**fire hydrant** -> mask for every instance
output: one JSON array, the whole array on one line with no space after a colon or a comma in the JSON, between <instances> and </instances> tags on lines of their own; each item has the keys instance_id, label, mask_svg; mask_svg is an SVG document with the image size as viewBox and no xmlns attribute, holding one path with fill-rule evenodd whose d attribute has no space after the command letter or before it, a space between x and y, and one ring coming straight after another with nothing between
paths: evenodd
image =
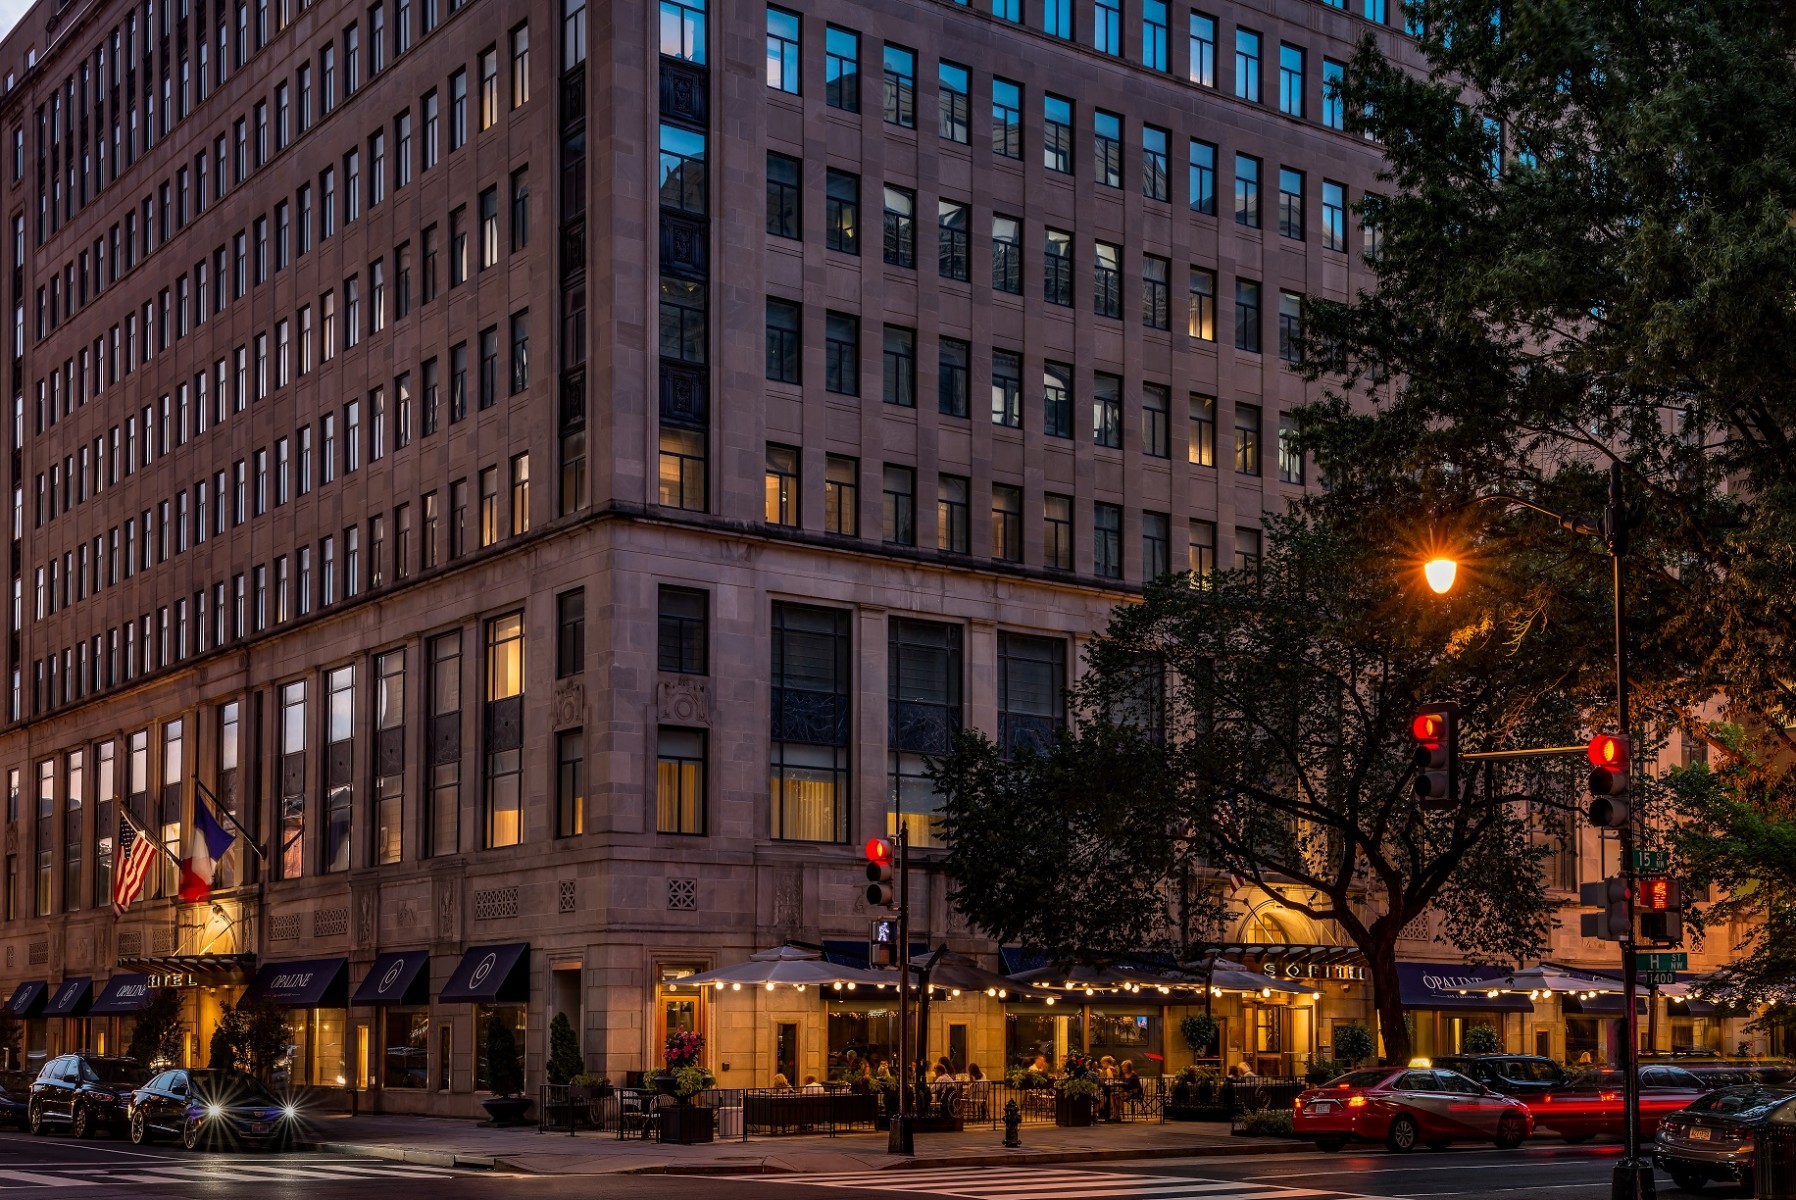
<instances>
[{"instance_id":1,"label":"fire hydrant","mask_svg":"<svg viewBox=\"0 0 1796 1200\"><path fill-rule=\"evenodd\" d=\"M1020 1134L1021 1114L1016 1101L1012 1098L1006 1104L1002 1120L1005 1128L1005 1133L1002 1145L1007 1148L1020 1148Z\"/></svg>"}]
</instances>

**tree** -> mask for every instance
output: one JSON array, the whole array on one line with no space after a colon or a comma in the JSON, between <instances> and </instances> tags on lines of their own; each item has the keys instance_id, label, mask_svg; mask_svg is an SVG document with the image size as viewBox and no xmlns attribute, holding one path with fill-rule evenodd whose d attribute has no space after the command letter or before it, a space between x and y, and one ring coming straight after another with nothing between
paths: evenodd
<instances>
[{"instance_id":1,"label":"tree","mask_svg":"<svg viewBox=\"0 0 1796 1200\"><path fill-rule=\"evenodd\" d=\"M487 1087L497 1096L513 1096L522 1090L524 1082L515 1039L511 1028L495 1013L489 1017L484 1032Z\"/></svg>"},{"instance_id":2,"label":"tree","mask_svg":"<svg viewBox=\"0 0 1796 1200\"><path fill-rule=\"evenodd\" d=\"M1221 908L1220 879L1232 873L1280 896L1286 908L1339 927L1366 957L1388 1053L1400 1061L1410 1054L1396 972L1396 943L1405 925L1433 908L1449 941L1487 960L1528 958L1544 944L1555 910L1539 868L1549 848L1525 805L1487 802L1478 772L1466 771L1452 812L1424 812L1414 800L1411 718L1423 702L1459 703L1465 746L1561 743L1577 709L1560 664L1578 657L1560 645L1558 657L1512 654L1498 625L1467 630L1452 610L1415 596L1408 569L1390 550L1347 529L1300 515L1271 523L1261 569L1161 581L1139 603L1120 606L1087 651L1088 670L1073 697L1079 724L1040 754L1004 754L982 735L964 734L932 773L941 794L952 900L972 921L1000 939L1022 941L1064 961L1160 948L1186 951L1182 907L1212 918Z\"/></svg>"},{"instance_id":3,"label":"tree","mask_svg":"<svg viewBox=\"0 0 1796 1200\"><path fill-rule=\"evenodd\" d=\"M580 1049L578 1037L566 1013L557 1012L551 1023L549 1057L545 1067L545 1073L549 1084L565 1085L578 1075L584 1073L585 1065Z\"/></svg>"},{"instance_id":4,"label":"tree","mask_svg":"<svg viewBox=\"0 0 1796 1200\"><path fill-rule=\"evenodd\" d=\"M281 1058L288 1052L289 1038L285 1015L273 1006L252 1001L225 1008L222 1012L212 1037L209 1065L214 1069L244 1071L266 1081Z\"/></svg>"},{"instance_id":5,"label":"tree","mask_svg":"<svg viewBox=\"0 0 1796 1200\"><path fill-rule=\"evenodd\" d=\"M16 1068L22 1064L21 1049L23 1027L20 1021L8 1010L0 1009L0 1062L8 1068Z\"/></svg>"},{"instance_id":6,"label":"tree","mask_svg":"<svg viewBox=\"0 0 1796 1200\"><path fill-rule=\"evenodd\" d=\"M182 1018L184 1006L181 993L173 988L152 989L148 1002L138 1015L129 1043L127 1054L145 1066L172 1063L181 1055L184 1027Z\"/></svg>"}]
</instances>

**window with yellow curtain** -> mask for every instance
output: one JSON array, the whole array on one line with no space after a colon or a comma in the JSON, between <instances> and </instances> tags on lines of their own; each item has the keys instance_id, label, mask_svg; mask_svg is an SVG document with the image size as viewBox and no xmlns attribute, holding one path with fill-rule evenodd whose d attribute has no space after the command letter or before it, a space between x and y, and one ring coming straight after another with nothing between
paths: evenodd
<instances>
[{"instance_id":1,"label":"window with yellow curtain","mask_svg":"<svg viewBox=\"0 0 1796 1200\"><path fill-rule=\"evenodd\" d=\"M783 603L774 605L773 620L772 736L770 758L771 825L773 837L789 840L843 841L847 836L850 707L850 614L847 610Z\"/></svg>"}]
</instances>

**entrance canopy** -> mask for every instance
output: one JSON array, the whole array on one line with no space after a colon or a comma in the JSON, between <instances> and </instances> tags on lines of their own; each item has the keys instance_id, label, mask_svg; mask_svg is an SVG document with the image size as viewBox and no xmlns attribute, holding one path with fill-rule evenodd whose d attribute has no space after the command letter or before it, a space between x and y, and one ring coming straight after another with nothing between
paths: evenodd
<instances>
[{"instance_id":1,"label":"entrance canopy","mask_svg":"<svg viewBox=\"0 0 1796 1200\"><path fill-rule=\"evenodd\" d=\"M19 983L4 1007L14 1018L25 1018L38 1016L43 1007L47 991L47 981L38 980Z\"/></svg>"},{"instance_id":2,"label":"entrance canopy","mask_svg":"<svg viewBox=\"0 0 1796 1200\"><path fill-rule=\"evenodd\" d=\"M529 957L528 942L473 947L467 950L438 998L443 1003L523 1003L528 1001L530 992L528 963Z\"/></svg>"},{"instance_id":3,"label":"entrance canopy","mask_svg":"<svg viewBox=\"0 0 1796 1200\"><path fill-rule=\"evenodd\" d=\"M428 1004L428 966L430 955L428 949L385 953L376 958L354 993L352 1003L356 1005L396 1005L419 1006Z\"/></svg>"},{"instance_id":4,"label":"entrance canopy","mask_svg":"<svg viewBox=\"0 0 1796 1200\"><path fill-rule=\"evenodd\" d=\"M341 957L268 964L261 967L240 1001L245 1004L261 1003L280 1008L342 1008L347 1006L346 959Z\"/></svg>"},{"instance_id":5,"label":"entrance canopy","mask_svg":"<svg viewBox=\"0 0 1796 1200\"><path fill-rule=\"evenodd\" d=\"M736 990L746 986L773 990L781 985L799 988L841 985L851 989L864 985L876 987L898 986L898 975L828 962L818 951L790 945L783 945L752 954L747 961L682 978L676 981L678 986L706 986Z\"/></svg>"},{"instance_id":6,"label":"entrance canopy","mask_svg":"<svg viewBox=\"0 0 1796 1200\"><path fill-rule=\"evenodd\" d=\"M1591 974L1549 964L1542 965L1497 975L1454 990L1470 996L1474 991L1525 994L1531 999L1549 999L1556 994L1592 998L1603 995L1619 995L1623 989L1621 981L1610 977Z\"/></svg>"},{"instance_id":7,"label":"entrance canopy","mask_svg":"<svg viewBox=\"0 0 1796 1200\"><path fill-rule=\"evenodd\" d=\"M130 1015L140 1012L150 1003L151 991L146 974L126 972L113 975L106 980L89 1011L92 1016L111 1015Z\"/></svg>"},{"instance_id":8,"label":"entrance canopy","mask_svg":"<svg viewBox=\"0 0 1796 1200\"><path fill-rule=\"evenodd\" d=\"M1504 989L1500 984L1513 974L1499 967L1427 962L1398 962L1397 966L1401 1003L1406 1008L1522 1012L1533 1012L1533 1003L1527 995Z\"/></svg>"},{"instance_id":9,"label":"entrance canopy","mask_svg":"<svg viewBox=\"0 0 1796 1200\"><path fill-rule=\"evenodd\" d=\"M87 1013L92 992L91 976L69 977L62 981L45 1008L45 1016L67 1017L78 1016Z\"/></svg>"}]
</instances>

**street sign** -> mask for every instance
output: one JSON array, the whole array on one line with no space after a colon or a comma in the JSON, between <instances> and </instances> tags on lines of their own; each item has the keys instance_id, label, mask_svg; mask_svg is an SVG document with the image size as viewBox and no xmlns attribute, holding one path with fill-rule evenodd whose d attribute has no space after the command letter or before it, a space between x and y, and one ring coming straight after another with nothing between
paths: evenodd
<instances>
[{"instance_id":1,"label":"street sign","mask_svg":"<svg viewBox=\"0 0 1796 1200\"><path fill-rule=\"evenodd\" d=\"M1640 971L1665 972L1688 970L1688 956L1686 952L1642 952L1636 954L1637 967Z\"/></svg>"},{"instance_id":2,"label":"street sign","mask_svg":"<svg viewBox=\"0 0 1796 1200\"><path fill-rule=\"evenodd\" d=\"M1631 852L1631 868L1637 871L1658 872L1668 869L1669 863L1668 851L1658 850L1644 850L1636 849Z\"/></svg>"},{"instance_id":3,"label":"street sign","mask_svg":"<svg viewBox=\"0 0 1796 1200\"><path fill-rule=\"evenodd\" d=\"M1644 986L1665 985L1676 984L1676 971L1644 970L1638 973L1638 982Z\"/></svg>"}]
</instances>

